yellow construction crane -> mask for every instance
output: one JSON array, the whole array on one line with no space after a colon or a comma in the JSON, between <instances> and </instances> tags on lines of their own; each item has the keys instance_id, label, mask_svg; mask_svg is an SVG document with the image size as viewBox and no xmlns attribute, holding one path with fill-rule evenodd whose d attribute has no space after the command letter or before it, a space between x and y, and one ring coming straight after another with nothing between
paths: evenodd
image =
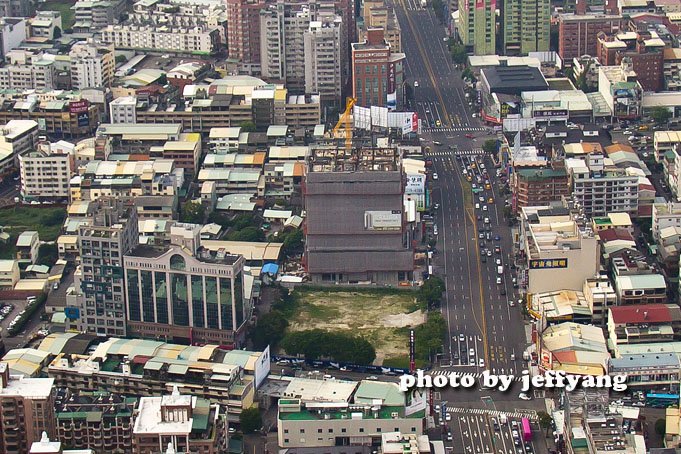
<instances>
[{"instance_id":1,"label":"yellow construction crane","mask_svg":"<svg viewBox=\"0 0 681 454\"><path fill-rule=\"evenodd\" d=\"M348 97L346 101L346 108L344 112L340 117L338 121L333 130L333 137L338 139L338 132L342 125L344 125L345 139L345 146L346 152L350 151L352 144L352 126L350 122L353 108L356 102L356 98Z\"/></svg>"}]
</instances>

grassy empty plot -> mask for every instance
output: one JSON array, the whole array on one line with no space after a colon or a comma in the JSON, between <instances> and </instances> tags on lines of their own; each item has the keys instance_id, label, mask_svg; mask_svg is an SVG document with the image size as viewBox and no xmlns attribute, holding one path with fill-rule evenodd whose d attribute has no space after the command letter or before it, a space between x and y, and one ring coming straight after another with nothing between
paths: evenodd
<instances>
[{"instance_id":1,"label":"grassy empty plot","mask_svg":"<svg viewBox=\"0 0 681 454\"><path fill-rule=\"evenodd\" d=\"M41 241L53 241L57 238L66 216L66 209L59 207L53 207L49 208L26 206L18 206L0 210L0 226L3 226L5 232L14 238L24 231L29 231L33 230L38 231L39 235Z\"/></svg>"},{"instance_id":2,"label":"grassy empty plot","mask_svg":"<svg viewBox=\"0 0 681 454\"><path fill-rule=\"evenodd\" d=\"M62 23L64 29L69 29L73 26L74 20L74 12L71 8L75 3L75 1L48 1L50 2L40 3L37 6L38 9L42 11L57 11L61 13Z\"/></svg>"},{"instance_id":3,"label":"grassy empty plot","mask_svg":"<svg viewBox=\"0 0 681 454\"><path fill-rule=\"evenodd\" d=\"M403 356L408 350L408 328L422 324L424 320L424 314L417 308L416 293L408 291L366 290L343 290L337 289L327 290L298 288L294 293L296 304L289 318L289 332L317 329L332 331L349 331L362 336L373 345L377 353L376 364L381 364L383 360Z\"/></svg>"}]
</instances>

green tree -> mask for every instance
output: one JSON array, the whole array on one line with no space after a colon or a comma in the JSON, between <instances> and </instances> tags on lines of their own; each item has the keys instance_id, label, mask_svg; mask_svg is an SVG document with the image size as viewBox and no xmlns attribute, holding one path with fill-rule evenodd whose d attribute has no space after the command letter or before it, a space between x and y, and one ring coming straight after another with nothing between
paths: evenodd
<instances>
[{"instance_id":1,"label":"green tree","mask_svg":"<svg viewBox=\"0 0 681 454\"><path fill-rule=\"evenodd\" d=\"M244 121L239 125L241 128L242 132L255 132L257 128L256 129L256 124L252 121Z\"/></svg>"},{"instance_id":2,"label":"green tree","mask_svg":"<svg viewBox=\"0 0 681 454\"><path fill-rule=\"evenodd\" d=\"M425 361L430 362L432 355L436 353L441 347L446 336L447 328L446 322L439 312L429 312L428 319L425 323L418 326L414 329L415 333L415 354L416 358Z\"/></svg>"},{"instance_id":3,"label":"green tree","mask_svg":"<svg viewBox=\"0 0 681 454\"><path fill-rule=\"evenodd\" d=\"M37 264L42 265L53 266L58 259L58 246L54 243L42 243L39 247Z\"/></svg>"},{"instance_id":4,"label":"green tree","mask_svg":"<svg viewBox=\"0 0 681 454\"><path fill-rule=\"evenodd\" d=\"M235 230L240 230L253 225L254 221L253 215L249 214L242 214L237 216L233 219L231 223L231 227Z\"/></svg>"},{"instance_id":5,"label":"green tree","mask_svg":"<svg viewBox=\"0 0 681 454\"><path fill-rule=\"evenodd\" d=\"M218 224L224 228L227 228L231 226L231 223L228 215L217 211L212 211L208 217L208 222Z\"/></svg>"},{"instance_id":6,"label":"green tree","mask_svg":"<svg viewBox=\"0 0 681 454\"><path fill-rule=\"evenodd\" d=\"M661 106L657 106L652 108L650 114L656 124L666 124L671 118L671 112L666 108Z\"/></svg>"},{"instance_id":7,"label":"green tree","mask_svg":"<svg viewBox=\"0 0 681 454\"><path fill-rule=\"evenodd\" d=\"M53 31L53 35L52 39L55 40L61 38L62 34L62 30L58 27L55 27Z\"/></svg>"},{"instance_id":8,"label":"green tree","mask_svg":"<svg viewBox=\"0 0 681 454\"><path fill-rule=\"evenodd\" d=\"M123 63L127 61L127 59L125 55L121 54L120 55L116 55L115 60L116 63Z\"/></svg>"},{"instance_id":9,"label":"green tree","mask_svg":"<svg viewBox=\"0 0 681 454\"><path fill-rule=\"evenodd\" d=\"M497 149L497 141L493 139L487 139L483 144L482 148L484 152L488 154L492 154L496 153Z\"/></svg>"},{"instance_id":10,"label":"green tree","mask_svg":"<svg viewBox=\"0 0 681 454\"><path fill-rule=\"evenodd\" d=\"M284 254L288 257L292 256L302 251L303 241L304 237L303 232L299 229L294 228L288 230L282 242L283 244L283 250Z\"/></svg>"},{"instance_id":11,"label":"green tree","mask_svg":"<svg viewBox=\"0 0 681 454\"><path fill-rule=\"evenodd\" d=\"M654 428L655 429L655 433L662 437L664 437L666 433L666 420L662 418L656 420Z\"/></svg>"},{"instance_id":12,"label":"green tree","mask_svg":"<svg viewBox=\"0 0 681 454\"><path fill-rule=\"evenodd\" d=\"M227 234L226 239L230 241L236 241L257 242L265 240L264 232L260 229L254 226L250 226L240 230L232 231Z\"/></svg>"},{"instance_id":13,"label":"green tree","mask_svg":"<svg viewBox=\"0 0 681 454\"><path fill-rule=\"evenodd\" d=\"M462 64L466 62L467 58L466 48L462 43L455 42L450 46L450 50L452 57L453 61L458 64Z\"/></svg>"},{"instance_id":14,"label":"green tree","mask_svg":"<svg viewBox=\"0 0 681 454\"><path fill-rule=\"evenodd\" d=\"M264 349L269 344L275 350L283 338L286 330L289 324L281 312L274 310L258 318L258 320L252 334L252 340L255 347L260 350Z\"/></svg>"},{"instance_id":15,"label":"green tree","mask_svg":"<svg viewBox=\"0 0 681 454\"><path fill-rule=\"evenodd\" d=\"M461 74L462 79L468 79L472 81L475 79L474 75L470 68L466 67L462 72L462 76Z\"/></svg>"},{"instance_id":16,"label":"green tree","mask_svg":"<svg viewBox=\"0 0 681 454\"><path fill-rule=\"evenodd\" d=\"M545 429L545 436L548 437L548 432L553 423L553 418L548 413L543 411L542 411L537 412L539 426Z\"/></svg>"},{"instance_id":17,"label":"green tree","mask_svg":"<svg viewBox=\"0 0 681 454\"><path fill-rule=\"evenodd\" d=\"M200 203L196 203L192 201L187 201L182 207L181 214L182 214L181 218L183 222L194 223L200 224L204 222L205 212L205 207Z\"/></svg>"},{"instance_id":18,"label":"green tree","mask_svg":"<svg viewBox=\"0 0 681 454\"><path fill-rule=\"evenodd\" d=\"M251 407L247 409L243 409L239 417L241 427L241 431L245 434L250 434L255 432L261 429L262 425L262 418L259 409L256 407Z\"/></svg>"},{"instance_id":19,"label":"green tree","mask_svg":"<svg viewBox=\"0 0 681 454\"><path fill-rule=\"evenodd\" d=\"M287 333L281 343L282 348L289 354L296 355L303 355L308 359L332 358L338 361L359 364L371 364L376 357L375 349L367 340L359 336L344 332L329 332L318 329Z\"/></svg>"},{"instance_id":20,"label":"green tree","mask_svg":"<svg viewBox=\"0 0 681 454\"><path fill-rule=\"evenodd\" d=\"M167 75L164 73L162 73L160 77L156 81L159 85L164 86L168 84Z\"/></svg>"},{"instance_id":21,"label":"green tree","mask_svg":"<svg viewBox=\"0 0 681 454\"><path fill-rule=\"evenodd\" d=\"M430 276L419 289L417 299L422 305L422 309L426 310L430 308L439 306L445 289L445 285L443 280L436 276Z\"/></svg>"}]
</instances>

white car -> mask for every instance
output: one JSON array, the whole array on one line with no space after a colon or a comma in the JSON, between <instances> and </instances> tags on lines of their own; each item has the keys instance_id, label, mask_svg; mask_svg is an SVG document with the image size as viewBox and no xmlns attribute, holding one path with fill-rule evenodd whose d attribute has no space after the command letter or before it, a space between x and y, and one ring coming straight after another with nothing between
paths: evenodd
<instances>
[{"instance_id":1,"label":"white car","mask_svg":"<svg viewBox=\"0 0 681 454\"><path fill-rule=\"evenodd\" d=\"M497 277L496 280L496 284L499 285L503 282L502 281L501 277Z\"/></svg>"},{"instance_id":2,"label":"white car","mask_svg":"<svg viewBox=\"0 0 681 454\"><path fill-rule=\"evenodd\" d=\"M449 422L449 420L450 422L452 418L450 414L448 412L445 417L445 420Z\"/></svg>"},{"instance_id":3,"label":"white car","mask_svg":"<svg viewBox=\"0 0 681 454\"><path fill-rule=\"evenodd\" d=\"M517 396L521 399L527 401L531 400L531 397L525 393L521 393Z\"/></svg>"},{"instance_id":4,"label":"white car","mask_svg":"<svg viewBox=\"0 0 681 454\"><path fill-rule=\"evenodd\" d=\"M438 175L437 173L433 173L433 180L438 180Z\"/></svg>"},{"instance_id":5,"label":"white car","mask_svg":"<svg viewBox=\"0 0 681 454\"><path fill-rule=\"evenodd\" d=\"M485 359L480 358L479 361L479 366L480 368L484 368L485 367L484 360Z\"/></svg>"},{"instance_id":6,"label":"white car","mask_svg":"<svg viewBox=\"0 0 681 454\"><path fill-rule=\"evenodd\" d=\"M414 81L414 87L418 88L419 87L419 83L418 81Z\"/></svg>"}]
</instances>

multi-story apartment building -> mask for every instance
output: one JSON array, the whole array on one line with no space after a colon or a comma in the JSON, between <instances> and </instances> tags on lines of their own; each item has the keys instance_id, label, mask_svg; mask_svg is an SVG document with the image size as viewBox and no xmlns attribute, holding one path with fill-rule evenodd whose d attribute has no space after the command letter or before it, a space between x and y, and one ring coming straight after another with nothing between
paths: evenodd
<instances>
[{"instance_id":1,"label":"multi-story apartment building","mask_svg":"<svg viewBox=\"0 0 681 454\"><path fill-rule=\"evenodd\" d=\"M401 106L404 100L403 86L405 53L393 53L389 45L384 38L384 30L380 28L367 29L367 35L365 41L352 44L352 62L353 96L357 101L358 106L386 106L390 107Z\"/></svg>"},{"instance_id":2,"label":"multi-story apartment building","mask_svg":"<svg viewBox=\"0 0 681 454\"><path fill-rule=\"evenodd\" d=\"M191 224L185 225L181 224L171 227L171 246L167 247L138 246L124 257L128 333L136 337L170 339L182 343L193 342L239 346L243 340L245 323L250 317L252 310L249 297L252 280L243 273L243 256L216 254L198 247L200 226ZM177 231L183 229L194 239L192 248L181 247L177 239L184 237Z\"/></svg>"},{"instance_id":3,"label":"multi-story apartment building","mask_svg":"<svg viewBox=\"0 0 681 454\"><path fill-rule=\"evenodd\" d=\"M305 92L310 93L315 93L319 94L321 101L336 105L340 103L341 92L348 74L347 55L343 50L343 24L338 16L332 20L316 21L310 23L308 29L304 32L305 80Z\"/></svg>"},{"instance_id":4,"label":"multi-story apartment building","mask_svg":"<svg viewBox=\"0 0 681 454\"><path fill-rule=\"evenodd\" d=\"M162 396L141 397L133 431L133 451L137 454L157 454L160 446L167 448L173 447L173 452L188 452L200 454L219 454L227 451L227 425L226 416L220 406L208 400L188 394L181 394L175 386L171 394Z\"/></svg>"},{"instance_id":5,"label":"multi-story apartment building","mask_svg":"<svg viewBox=\"0 0 681 454\"><path fill-rule=\"evenodd\" d=\"M136 112L137 98L133 96L125 96L116 98L109 103L110 122L113 124L123 123L128 124L133 124L137 123Z\"/></svg>"},{"instance_id":6,"label":"multi-story apartment building","mask_svg":"<svg viewBox=\"0 0 681 454\"><path fill-rule=\"evenodd\" d=\"M53 378L26 378L22 376L10 376L10 369L7 363L0 363L0 428L0 451L6 453L28 454L29 448L33 443L41 440L42 432L46 432L50 437L55 435L55 419L54 414L55 392Z\"/></svg>"},{"instance_id":7,"label":"multi-story apartment building","mask_svg":"<svg viewBox=\"0 0 681 454\"><path fill-rule=\"evenodd\" d=\"M0 89L13 89L17 90L40 89L51 89L55 88L56 71L54 62L45 59L43 53L39 53L23 50L12 50L5 55L6 64L0 68Z\"/></svg>"},{"instance_id":8,"label":"multi-story apartment building","mask_svg":"<svg viewBox=\"0 0 681 454\"><path fill-rule=\"evenodd\" d=\"M582 225L566 208L541 207L525 207L521 209L520 247L525 261L523 265L526 271L520 273L527 281L527 291L532 294L560 289L581 291L585 280L596 276L599 268L600 247L596 237L589 227Z\"/></svg>"},{"instance_id":9,"label":"multi-story apartment building","mask_svg":"<svg viewBox=\"0 0 681 454\"><path fill-rule=\"evenodd\" d=\"M60 12L56 11L37 11L35 17L28 19L29 36L35 38L42 38L53 39L56 28L62 29L63 28L61 16Z\"/></svg>"},{"instance_id":10,"label":"multi-story apartment building","mask_svg":"<svg viewBox=\"0 0 681 454\"><path fill-rule=\"evenodd\" d=\"M549 0L534 0L530 1L516 0L503 0L501 34L503 50L505 55L524 54L531 52L545 52L549 50L551 15L551 6Z\"/></svg>"},{"instance_id":11,"label":"multi-story apartment building","mask_svg":"<svg viewBox=\"0 0 681 454\"><path fill-rule=\"evenodd\" d=\"M366 39L366 30L369 28L383 28L385 38L393 52L402 52L401 29L393 7L385 4L384 0L368 0L363 3L363 22L358 25L358 37L360 42Z\"/></svg>"},{"instance_id":12,"label":"multi-story apartment building","mask_svg":"<svg viewBox=\"0 0 681 454\"><path fill-rule=\"evenodd\" d=\"M599 92L603 97L613 117L620 119L632 119L641 116L641 103L643 90L639 82L630 58L624 56L620 66L601 66L598 68L599 74L599 80L598 84Z\"/></svg>"},{"instance_id":13,"label":"multi-story apartment building","mask_svg":"<svg viewBox=\"0 0 681 454\"><path fill-rule=\"evenodd\" d=\"M265 6L265 2L261 0L227 0L227 22L229 25L227 31L227 45L229 58L234 59L240 62L245 72L252 74L259 74L261 61L260 54L260 12Z\"/></svg>"},{"instance_id":14,"label":"multi-story apartment building","mask_svg":"<svg viewBox=\"0 0 681 454\"><path fill-rule=\"evenodd\" d=\"M645 258L635 251L628 248L611 254L610 260L611 276L620 306L629 305L664 303L668 302L667 285L664 276L656 272L645 262Z\"/></svg>"},{"instance_id":15,"label":"multi-story apartment building","mask_svg":"<svg viewBox=\"0 0 681 454\"><path fill-rule=\"evenodd\" d=\"M624 169L612 166L605 166L604 155L599 153L590 153L585 160L574 158L568 158L565 162L569 177L569 182L572 193L572 197L580 206L588 216L604 216L612 212L625 212L635 216L638 211L638 174L631 175Z\"/></svg>"},{"instance_id":16,"label":"multi-story apartment building","mask_svg":"<svg viewBox=\"0 0 681 454\"><path fill-rule=\"evenodd\" d=\"M48 375L54 378L56 386L68 388L73 392L106 390L111 393L140 396L157 396L170 393L176 385L180 392L203 398L227 408L230 420L237 420L241 410L252 406L257 388L270 372L270 355L268 347L262 353L240 350L226 351L214 345L188 346L149 340L109 338L106 342L99 344L95 352L87 356L59 354L48 367ZM176 356L168 358L168 351L177 352Z\"/></svg>"},{"instance_id":17,"label":"multi-story apartment building","mask_svg":"<svg viewBox=\"0 0 681 454\"><path fill-rule=\"evenodd\" d=\"M21 183L20 193L24 199L44 201L55 200L60 201L69 200L69 184L74 167L74 159L73 155L50 150L49 144L41 144L38 150L19 157L19 163Z\"/></svg>"},{"instance_id":18,"label":"multi-story apartment building","mask_svg":"<svg viewBox=\"0 0 681 454\"><path fill-rule=\"evenodd\" d=\"M103 452L118 452L125 453L132 452L132 437L134 417L139 401L137 397L128 397L102 390L93 392L73 390L66 388L56 390L55 405L56 439L69 449L90 449Z\"/></svg>"},{"instance_id":19,"label":"multi-story apartment building","mask_svg":"<svg viewBox=\"0 0 681 454\"><path fill-rule=\"evenodd\" d=\"M368 282L379 284L396 285L413 279L413 255L410 247L411 241L405 227L403 204L404 185L402 169L398 150L391 148L369 149L353 149L350 154L341 149L320 147L311 149L311 157L306 172L303 197L307 213L305 250L307 270L314 283L347 283Z\"/></svg>"},{"instance_id":20,"label":"multi-story apartment building","mask_svg":"<svg viewBox=\"0 0 681 454\"><path fill-rule=\"evenodd\" d=\"M597 326L605 326L607 319L608 308L617 304L617 296L609 280L604 276L597 276L599 277L587 278L584 283L583 290L584 296L591 311L593 324Z\"/></svg>"},{"instance_id":21,"label":"multi-story apartment building","mask_svg":"<svg viewBox=\"0 0 681 454\"><path fill-rule=\"evenodd\" d=\"M543 168L539 169L531 168L524 168L515 171L512 176L513 198L513 206L515 210L519 210L523 207L530 206L542 206L547 205L551 202L556 202L562 200L562 197L569 195L568 174L564 168Z\"/></svg>"},{"instance_id":22,"label":"multi-story apartment building","mask_svg":"<svg viewBox=\"0 0 681 454\"><path fill-rule=\"evenodd\" d=\"M34 149L38 141L38 123L32 120L11 120L1 127L0 132L0 175L11 173L19 167L19 157L25 155Z\"/></svg>"},{"instance_id":23,"label":"multi-story apartment building","mask_svg":"<svg viewBox=\"0 0 681 454\"><path fill-rule=\"evenodd\" d=\"M459 0L459 11L460 15L458 31L462 42L471 53L475 55L496 55L496 0Z\"/></svg>"},{"instance_id":24,"label":"multi-story apartment building","mask_svg":"<svg viewBox=\"0 0 681 454\"><path fill-rule=\"evenodd\" d=\"M74 19L73 30L77 33L89 33L93 30L101 30L109 25L116 24L126 8L126 4L125 0L98 0L94 1L84 0L78 0L72 8L74 11Z\"/></svg>"},{"instance_id":25,"label":"multi-story apartment building","mask_svg":"<svg viewBox=\"0 0 681 454\"><path fill-rule=\"evenodd\" d=\"M0 1L0 58L4 59L7 54L12 50L18 48L22 41L26 40L27 36L27 23L25 17L13 14L2 14L4 5Z\"/></svg>"},{"instance_id":26,"label":"multi-story apartment building","mask_svg":"<svg viewBox=\"0 0 681 454\"><path fill-rule=\"evenodd\" d=\"M71 82L73 89L81 89L99 87L110 87L113 81L115 68L114 49L111 45L107 46L96 44L93 42L80 42L73 45L69 54L71 62Z\"/></svg>"},{"instance_id":27,"label":"multi-story apartment building","mask_svg":"<svg viewBox=\"0 0 681 454\"><path fill-rule=\"evenodd\" d=\"M584 55L595 56L597 47L597 36L600 31L609 34L616 33L621 29L623 20L621 15L617 14L585 14L562 14L558 16L559 30L559 39L558 52L560 56L566 64L570 65L575 58L579 58Z\"/></svg>"},{"instance_id":28,"label":"multi-story apartment building","mask_svg":"<svg viewBox=\"0 0 681 454\"><path fill-rule=\"evenodd\" d=\"M652 226L651 231L653 238L656 241L660 239L660 230L670 227L674 227L681 228L681 203L675 202L667 202L665 203L657 203L653 205L652 218Z\"/></svg>"},{"instance_id":29,"label":"multi-story apartment building","mask_svg":"<svg viewBox=\"0 0 681 454\"><path fill-rule=\"evenodd\" d=\"M202 55L206 56L213 53L218 49L220 42L220 31L219 27L200 26L189 28L168 28L140 25L109 25L101 31L102 41L113 44L115 48L143 50L167 51L184 54Z\"/></svg>"},{"instance_id":30,"label":"multi-story apartment building","mask_svg":"<svg viewBox=\"0 0 681 454\"><path fill-rule=\"evenodd\" d=\"M123 266L123 256L131 250L138 242L138 225L135 207L125 206L121 200L110 198L101 199L89 225L80 225L78 232L78 246L81 263L80 274L74 281L76 292L73 298L79 317L74 321L80 331L105 336L126 336L125 289Z\"/></svg>"},{"instance_id":31,"label":"multi-story apartment building","mask_svg":"<svg viewBox=\"0 0 681 454\"><path fill-rule=\"evenodd\" d=\"M659 91L663 86L664 58L665 42L654 32L639 33L633 32L621 32L614 35L607 35L601 31L597 38L597 51L596 55L601 65L606 66L616 66L622 63L623 58L628 57L632 63L632 67L642 88L647 91Z\"/></svg>"}]
</instances>

